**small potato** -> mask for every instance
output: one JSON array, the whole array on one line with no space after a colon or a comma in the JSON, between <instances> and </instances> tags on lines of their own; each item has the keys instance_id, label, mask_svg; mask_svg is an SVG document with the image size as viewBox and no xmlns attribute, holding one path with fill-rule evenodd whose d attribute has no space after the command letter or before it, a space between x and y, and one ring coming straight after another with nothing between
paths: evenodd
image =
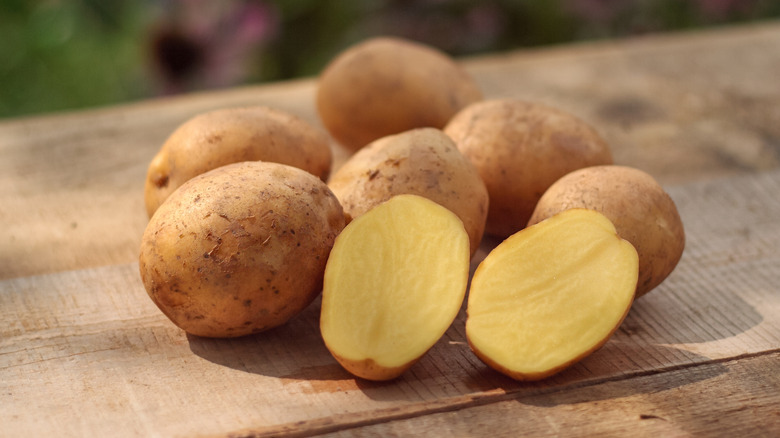
<instances>
[{"instance_id":1,"label":"small potato","mask_svg":"<svg viewBox=\"0 0 780 438\"><path fill-rule=\"evenodd\" d=\"M569 113L540 104L511 99L497 99L473 103L454 116L443 131L455 141L461 152L471 160L478 170L487 187L490 197L490 209L485 232L500 237L506 237L525 227L538 200L549 186L559 178L571 171L584 167L603 164L612 164L612 156L608 145L593 128Z\"/></svg>"},{"instance_id":2,"label":"small potato","mask_svg":"<svg viewBox=\"0 0 780 438\"><path fill-rule=\"evenodd\" d=\"M328 184L350 218L356 218L396 195L411 194L427 198L447 208L460 218L469 236L471 255L475 253L482 239L489 203L487 189L473 165L459 152L451 139L435 128L420 128L378 139L357 152L333 174Z\"/></svg>"},{"instance_id":3,"label":"small potato","mask_svg":"<svg viewBox=\"0 0 780 438\"><path fill-rule=\"evenodd\" d=\"M282 324L300 312L320 293L327 259L336 237L345 225L343 210L323 181L303 170L277 163L244 162L226 165L195 177L185 183L166 200L151 219L143 235L139 260L141 278L150 297L166 316L188 333L208 337L234 337L262 331Z\"/></svg>"},{"instance_id":4,"label":"small potato","mask_svg":"<svg viewBox=\"0 0 780 438\"><path fill-rule=\"evenodd\" d=\"M600 212L612 221L616 228L619 236L628 241L636 248L639 256L639 278L636 291L637 298L654 289L674 270L682 255L685 244L685 235L682 221L674 202L653 177L641 170L625 166L607 165L581 169L568 174L553 184L541 198L528 224L530 226L567 209L586 208Z\"/></svg>"},{"instance_id":5,"label":"small potato","mask_svg":"<svg viewBox=\"0 0 780 438\"><path fill-rule=\"evenodd\" d=\"M227 164L244 161L265 161L286 164L303 169L325 181L331 169L332 155L328 137L324 132L292 114L262 106L221 109L196 116L178 127L166 141L148 167L145 189L145 201L147 212L150 217L159 206L175 189L194 176Z\"/></svg>"},{"instance_id":6,"label":"small potato","mask_svg":"<svg viewBox=\"0 0 780 438\"><path fill-rule=\"evenodd\" d=\"M337 56L328 64L319 77L316 99L317 110L324 125L334 138L348 150L354 151L379 138L421 127L433 127L441 129L456 112L467 105L482 98L482 93L473 79L449 56L431 47L398 38L379 37L367 40L349 48Z\"/></svg>"}]
</instances>

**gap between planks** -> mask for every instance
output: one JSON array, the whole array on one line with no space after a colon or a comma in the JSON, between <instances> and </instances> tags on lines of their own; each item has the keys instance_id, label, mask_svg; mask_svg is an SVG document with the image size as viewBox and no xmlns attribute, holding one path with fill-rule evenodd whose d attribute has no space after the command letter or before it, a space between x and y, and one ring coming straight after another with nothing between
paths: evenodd
<instances>
[{"instance_id":1,"label":"gap between planks","mask_svg":"<svg viewBox=\"0 0 780 438\"><path fill-rule=\"evenodd\" d=\"M491 390L468 395L451 397L438 400L415 403L410 405L372 411L341 414L328 417L301 421L268 427L244 429L223 434L210 435L205 438L258 438L273 437L300 438L345 431L353 429L435 414L445 413L512 400L564 392L650 376L657 376L678 371L739 362L743 360L780 354L780 348L758 352L747 353L731 357L714 359L690 364L678 364L651 370L647 370L556 386L533 389L522 387L507 391L500 389Z\"/></svg>"}]
</instances>

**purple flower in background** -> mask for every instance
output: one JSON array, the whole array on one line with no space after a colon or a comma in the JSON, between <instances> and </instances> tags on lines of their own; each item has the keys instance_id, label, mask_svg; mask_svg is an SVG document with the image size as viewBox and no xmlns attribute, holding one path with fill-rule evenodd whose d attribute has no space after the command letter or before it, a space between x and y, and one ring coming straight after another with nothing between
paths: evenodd
<instances>
[{"instance_id":1,"label":"purple flower in background","mask_svg":"<svg viewBox=\"0 0 780 438\"><path fill-rule=\"evenodd\" d=\"M157 28L151 34L150 55L152 65L158 75L162 85L162 92L166 94L176 93L192 89L222 87L238 84L245 80L257 59L260 46L274 37L277 31L278 18L275 9L265 2L247 2L239 1L217 2L202 0L177 0L167 2Z\"/></svg>"},{"instance_id":2,"label":"purple flower in background","mask_svg":"<svg viewBox=\"0 0 780 438\"><path fill-rule=\"evenodd\" d=\"M576 16L588 22L600 24L609 23L617 17L620 11L627 7L626 3L635 3L635 1L617 0L569 0L564 2L564 8L572 13Z\"/></svg>"},{"instance_id":3,"label":"purple flower in background","mask_svg":"<svg viewBox=\"0 0 780 438\"><path fill-rule=\"evenodd\" d=\"M725 19L734 14L738 14L747 12L753 9L758 1L756 0L696 0L698 7L702 14L709 18L719 20Z\"/></svg>"}]
</instances>

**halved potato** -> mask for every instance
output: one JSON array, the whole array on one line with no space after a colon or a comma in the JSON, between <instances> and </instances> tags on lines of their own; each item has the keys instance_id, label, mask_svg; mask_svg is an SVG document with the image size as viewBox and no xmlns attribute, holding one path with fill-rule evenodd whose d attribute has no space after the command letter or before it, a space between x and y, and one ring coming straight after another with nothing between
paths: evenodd
<instances>
[{"instance_id":1,"label":"halved potato","mask_svg":"<svg viewBox=\"0 0 780 438\"><path fill-rule=\"evenodd\" d=\"M388 380L399 376L419 359L437 342L454 320L464 300L469 271L469 238L460 220L454 213L434 202L416 195L399 195L365 213L348 224L337 238L326 265L320 323L322 336L329 351L345 369L357 376L372 380Z\"/></svg>"},{"instance_id":2,"label":"halved potato","mask_svg":"<svg viewBox=\"0 0 780 438\"><path fill-rule=\"evenodd\" d=\"M537 380L554 374L570 366L601 347L621 323L631 307L638 276L638 255L632 245L618 236L612 223L599 212L573 208L514 234L490 252L477 269L473 277L468 300L466 329L467 339L474 353L489 366L517 380Z\"/></svg>"}]
</instances>

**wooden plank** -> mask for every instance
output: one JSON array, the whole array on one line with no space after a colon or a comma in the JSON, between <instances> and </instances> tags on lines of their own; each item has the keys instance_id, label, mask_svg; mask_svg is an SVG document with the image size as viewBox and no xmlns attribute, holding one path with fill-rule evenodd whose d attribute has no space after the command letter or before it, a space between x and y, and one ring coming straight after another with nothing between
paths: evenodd
<instances>
[{"instance_id":1,"label":"wooden plank","mask_svg":"<svg viewBox=\"0 0 780 438\"><path fill-rule=\"evenodd\" d=\"M715 361L695 366L572 388L551 388L509 396L495 403L483 404L477 399L465 407L453 406L450 411L405 417L398 415L396 420L356 423L352 429L344 426L330 433L330 424L316 424L298 436L313 434L325 437L376 436L440 436L617 437L629 436L642 437L679 437L702 436L715 437L780 436L780 407L777 403L777 395L780 390L780 351L769 353L737 360ZM278 432L274 429L243 430L229 436L254 437L272 436Z\"/></svg>"},{"instance_id":2,"label":"wooden plank","mask_svg":"<svg viewBox=\"0 0 780 438\"><path fill-rule=\"evenodd\" d=\"M721 28L715 31L654 35L631 39L519 52L473 60L467 64L489 96L502 96L541 101L568 110L589 122L601 132L612 146L616 162L642 168L667 184L731 175L749 170L768 170L780 165L780 151L777 146L780 135L780 91L774 73L780 66L780 29L778 21L745 27Z\"/></svg>"},{"instance_id":3,"label":"wooden plank","mask_svg":"<svg viewBox=\"0 0 780 438\"><path fill-rule=\"evenodd\" d=\"M509 97L541 101L570 111L595 125L613 146L617 162L645 169L666 185L780 167L780 94L774 72L780 71L780 22L700 32L521 51L462 60L463 65L472 72L488 98ZM140 237L146 222L141 193L147 164L169 133L184 120L198 113L221 107L263 104L289 111L318 124L313 102L316 85L312 79L169 98L83 112L0 121L0 279L136 261ZM346 152L334 146L338 162L345 160Z\"/></svg>"},{"instance_id":4,"label":"wooden plank","mask_svg":"<svg viewBox=\"0 0 780 438\"><path fill-rule=\"evenodd\" d=\"M777 351L780 344L778 277L780 270L780 213L780 170L761 174L681 186L670 189L688 226L689 243L678 270L657 290L637 301L620 330L603 348L568 371L540 383L524 384L509 380L483 365L469 350L464 335L465 315L462 311L446 335L418 364L396 381L375 384L353 378L339 367L324 347L318 331L318 302L285 326L256 336L229 340L205 339L185 335L165 318L144 294L135 263L108 266L0 281L0 369L0 423L9 437L54 434L60 436L217 435L249 430L276 435L335 431L365 424L421 416L519 397L568 392L572 389ZM744 401L738 397L727 403L737 406ZM487 244L476 259L484 256Z\"/></svg>"}]
</instances>

